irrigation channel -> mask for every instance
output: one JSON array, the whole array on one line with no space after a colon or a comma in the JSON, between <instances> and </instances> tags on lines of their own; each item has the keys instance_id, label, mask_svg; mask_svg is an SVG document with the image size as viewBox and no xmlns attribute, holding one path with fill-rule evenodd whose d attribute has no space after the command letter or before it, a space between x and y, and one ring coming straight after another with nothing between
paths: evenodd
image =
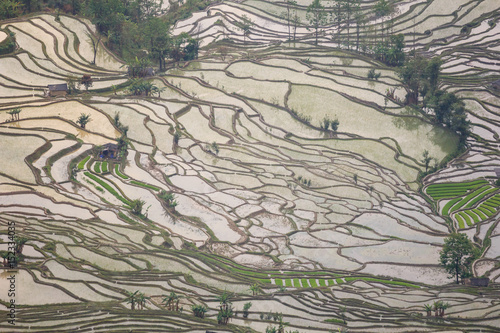
<instances>
[{"instance_id":1,"label":"irrigation channel","mask_svg":"<svg viewBox=\"0 0 500 333\"><path fill-rule=\"evenodd\" d=\"M0 250L8 250L8 225L15 225L16 234L29 238L23 249L24 260L13 274L6 271L0 274L0 332L264 332L268 326L279 326L273 313L281 313L289 331L316 333L344 330L351 332L497 332L500 325L500 231L499 222L500 194L494 170L500 168L500 93L491 84L500 78L499 0L439 0L398 2L395 16L369 20L360 35L369 42L389 21L392 33L405 33L407 49L443 58L442 87L463 97L473 125L467 151L437 172L419 180L425 167L421 160L425 150L439 163L455 150L458 138L449 129L437 126L397 101L406 94L394 70L367 56L338 46L336 25L327 25L314 46L314 35L302 24L296 28L296 41L289 43L286 21L279 16L286 8L285 2L248 0L217 3L177 23L173 32L195 34L201 42L199 60L170 66L166 71L150 79L162 92L152 97L130 96L126 87L128 77L124 63L101 46L92 65L94 28L88 20L62 15L43 14L0 22L0 30L14 32L18 46L16 52L0 56ZM444 239L454 226L483 248L481 258L474 263L474 275L490 277L489 288L455 285L438 263ZM95 83L87 92L61 97L46 97L45 88L90 73ZM114 142L122 135L114 117L119 114L119 125L128 127L129 145L123 160L101 158L101 147ZM229 291L235 314L227 326L217 324L220 294ZM11 274L16 276L16 326L6 320L11 297L7 295ZM427 316L423 305L439 301L450 303L444 317ZM126 297L137 290L149 298L143 308L131 310ZM173 291L180 296L179 311L169 311L161 301ZM324 117L340 121L337 132L321 130ZM243 14L254 23L246 35L237 27ZM193 316L191 306L204 305L208 310L204 319ZM297 12L305 23L308 1L298 1ZM143 201L142 215L132 214L131 209L136 199ZM92 119L83 129L76 122L82 112ZM366 78L371 68L382 74L377 81ZM361 1L366 12L373 9L374 1ZM19 120L6 112L20 107ZM224 51L212 45L227 38ZM243 308L247 302L253 303L245 318ZM394 99L386 99L387 90L394 89ZM173 193L177 206L165 198Z\"/></svg>"}]
</instances>

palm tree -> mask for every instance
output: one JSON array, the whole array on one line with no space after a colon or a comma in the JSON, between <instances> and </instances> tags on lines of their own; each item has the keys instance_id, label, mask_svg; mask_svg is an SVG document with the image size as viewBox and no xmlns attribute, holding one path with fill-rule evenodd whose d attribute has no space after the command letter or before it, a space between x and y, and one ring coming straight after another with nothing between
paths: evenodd
<instances>
[{"instance_id":1,"label":"palm tree","mask_svg":"<svg viewBox=\"0 0 500 333\"><path fill-rule=\"evenodd\" d=\"M260 293L262 293L262 288L256 283L254 283L254 284L250 286L250 291L251 291L253 296L255 296L259 294Z\"/></svg>"},{"instance_id":2,"label":"palm tree","mask_svg":"<svg viewBox=\"0 0 500 333\"><path fill-rule=\"evenodd\" d=\"M86 114L82 113L81 114L77 120L76 122L81 128L85 129L87 123L89 123L91 121L90 114Z\"/></svg>"},{"instance_id":3,"label":"palm tree","mask_svg":"<svg viewBox=\"0 0 500 333\"><path fill-rule=\"evenodd\" d=\"M426 304L424 305L424 309L426 312L428 317L432 316L431 315L431 314L433 307L431 304Z\"/></svg>"},{"instance_id":4,"label":"palm tree","mask_svg":"<svg viewBox=\"0 0 500 333\"><path fill-rule=\"evenodd\" d=\"M450 306L448 302L444 303L445 302L441 302L440 307L440 317L443 317L445 313L445 310L449 308Z\"/></svg>"},{"instance_id":5,"label":"palm tree","mask_svg":"<svg viewBox=\"0 0 500 333\"><path fill-rule=\"evenodd\" d=\"M204 305L192 305L192 307L191 308L195 316L200 318L204 318L205 314L208 310Z\"/></svg>"},{"instance_id":6,"label":"palm tree","mask_svg":"<svg viewBox=\"0 0 500 333\"><path fill-rule=\"evenodd\" d=\"M182 295L177 295L173 290L168 296L164 295L164 299L163 299L162 303L164 303L167 308L167 310L171 311L175 311L178 312L179 310L179 302L181 297L182 299Z\"/></svg>"},{"instance_id":7,"label":"palm tree","mask_svg":"<svg viewBox=\"0 0 500 333\"><path fill-rule=\"evenodd\" d=\"M436 303L436 300L433 304L433 308L435 312L435 315L436 317L439 316L440 310L441 312L442 301L437 301Z\"/></svg>"},{"instance_id":8,"label":"palm tree","mask_svg":"<svg viewBox=\"0 0 500 333\"><path fill-rule=\"evenodd\" d=\"M149 301L150 297L146 297L143 292L139 292L136 296L136 300L138 307L138 309L143 309L147 301L148 299Z\"/></svg>"},{"instance_id":9,"label":"palm tree","mask_svg":"<svg viewBox=\"0 0 500 333\"><path fill-rule=\"evenodd\" d=\"M133 293L129 292L127 292L128 295L126 301L131 304L131 310L134 310L135 308L135 304L136 304L138 300L138 296L136 295L140 292L137 290Z\"/></svg>"}]
</instances>

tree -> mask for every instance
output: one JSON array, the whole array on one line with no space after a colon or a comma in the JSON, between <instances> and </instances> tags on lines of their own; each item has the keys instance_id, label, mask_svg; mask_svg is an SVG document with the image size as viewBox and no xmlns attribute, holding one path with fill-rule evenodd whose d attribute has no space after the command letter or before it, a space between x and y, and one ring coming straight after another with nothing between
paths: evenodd
<instances>
[{"instance_id":1,"label":"tree","mask_svg":"<svg viewBox=\"0 0 500 333\"><path fill-rule=\"evenodd\" d=\"M14 239L15 246L15 250L16 254L22 254L23 248L26 243L29 239L25 237L19 236L15 236Z\"/></svg>"},{"instance_id":2,"label":"tree","mask_svg":"<svg viewBox=\"0 0 500 333\"><path fill-rule=\"evenodd\" d=\"M313 2L308 6L306 16L307 19L315 32L315 45L319 44L318 43L318 35L320 26L326 24L327 15L324 7L321 5L320 0L313 0Z\"/></svg>"},{"instance_id":3,"label":"tree","mask_svg":"<svg viewBox=\"0 0 500 333\"><path fill-rule=\"evenodd\" d=\"M479 257L479 251L473 244L465 234L456 233L452 233L449 237L445 238L443 249L440 253L440 263L449 274L451 274L451 278L456 277L456 283L459 284L459 277L464 278L471 276L471 265L474 260Z\"/></svg>"},{"instance_id":4,"label":"tree","mask_svg":"<svg viewBox=\"0 0 500 333\"><path fill-rule=\"evenodd\" d=\"M250 302L248 302L244 304L243 309L243 316L244 318L248 318L249 312L250 307L251 309L252 303Z\"/></svg>"},{"instance_id":5,"label":"tree","mask_svg":"<svg viewBox=\"0 0 500 333\"><path fill-rule=\"evenodd\" d=\"M431 313L433 308L431 304L425 304L424 307L425 312L426 310L427 317L430 317L431 315Z\"/></svg>"},{"instance_id":6,"label":"tree","mask_svg":"<svg viewBox=\"0 0 500 333\"><path fill-rule=\"evenodd\" d=\"M90 74L84 74L80 80L80 84L82 84L86 89L87 92L90 86L91 88L93 84L93 80Z\"/></svg>"},{"instance_id":7,"label":"tree","mask_svg":"<svg viewBox=\"0 0 500 333\"><path fill-rule=\"evenodd\" d=\"M19 2L12 0L0 0L0 19L4 19L13 18L18 16L21 15L22 11L23 4Z\"/></svg>"},{"instance_id":8,"label":"tree","mask_svg":"<svg viewBox=\"0 0 500 333\"><path fill-rule=\"evenodd\" d=\"M147 81L140 79L132 79L131 82L132 82L128 89L129 93L136 96L145 96L147 97L155 93L159 93L159 89L156 85L149 81Z\"/></svg>"},{"instance_id":9,"label":"tree","mask_svg":"<svg viewBox=\"0 0 500 333\"><path fill-rule=\"evenodd\" d=\"M178 312L179 310L179 306L180 298L182 298L182 296L181 295L177 295L173 290L168 296L163 296L164 298L162 302L163 302L169 311L174 311Z\"/></svg>"},{"instance_id":10,"label":"tree","mask_svg":"<svg viewBox=\"0 0 500 333\"><path fill-rule=\"evenodd\" d=\"M204 318L206 312L208 311L206 307L202 305L192 305L191 308L195 316L200 318Z\"/></svg>"},{"instance_id":11,"label":"tree","mask_svg":"<svg viewBox=\"0 0 500 333\"><path fill-rule=\"evenodd\" d=\"M292 7L298 6L297 5L297 1L293 0L286 0L286 11L282 14L285 18L287 22L288 32L288 40L291 40L291 25L293 20L292 15L293 17L293 13L291 11ZM296 14L296 9L295 12Z\"/></svg>"},{"instance_id":12,"label":"tree","mask_svg":"<svg viewBox=\"0 0 500 333\"><path fill-rule=\"evenodd\" d=\"M91 63L94 64L95 64L96 60L96 57L99 45L102 38L102 35L98 33L98 35L97 42L94 38L87 30L86 33L92 44L93 50L93 59Z\"/></svg>"},{"instance_id":13,"label":"tree","mask_svg":"<svg viewBox=\"0 0 500 333\"><path fill-rule=\"evenodd\" d=\"M86 114L82 113L81 114L77 120L76 122L81 128L85 129L86 125L87 124L91 121L90 114Z\"/></svg>"},{"instance_id":14,"label":"tree","mask_svg":"<svg viewBox=\"0 0 500 333\"><path fill-rule=\"evenodd\" d=\"M429 154L428 150L424 150L422 157L423 157L421 161L425 166L425 172L429 171L428 170L429 165L432 160L432 157L429 156Z\"/></svg>"},{"instance_id":15,"label":"tree","mask_svg":"<svg viewBox=\"0 0 500 333\"><path fill-rule=\"evenodd\" d=\"M10 115L11 115L11 121L20 120L19 115L22 110L21 108L15 108L10 111L6 112Z\"/></svg>"},{"instance_id":16,"label":"tree","mask_svg":"<svg viewBox=\"0 0 500 333\"><path fill-rule=\"evenodd\" d=\"M259 294L260 293L262 293L262 288L256 283L254 283L254 284L250 286L250 291L251 291L253 296L255 296Z\"/></svg>"},{"instance_id":17,"label":"tree","mask_svg":"<svg viewBox=\"0 0 500 333\"><path fill-rule=\"evenodd\" d=\"M251 21L252 20L245 15L242 15L241 20L242 21L236 22L236 26L241 30L243 31L244 39L244 44L246 44L246 38L250 33L250 29L253 25L254 23Z\"/></svg>"},{"instance_id":18,"label":"tree","mask_svg":"<svg viewBox=\"0 0 500 333\"><path fill-rule=\"evenodd\" d=\"M126 301L131 304L131 310L134 310L135 308L135 306L138 302L138 295L139 291L137 290L133 293L127 291L127 296Z\"/></svg>"},{"instance_id":19,"label":"tree","mask_svg":"<svg viewBox=\"0 0 500 333\"><path fill-rule=\"evenodd\" d=\"M142 213L142 209L145 203L145 201L138 199L134 200L130 203L130 205L131 209L133 214L138 215L139 215Z\"/></svg>"},{"instance_id":20,"label":"tree","mask_svg":"<svg viewBox=\"0 0 500 333\"><path fill-rule=\"evenodd\" d=\"M344 7L344 0L334 0L333 9L331 13L332 18L335 23L336 21L337 31L337 42L340 48L341 41L340 40L341 24L345 16L343 11Z\"/></svg>"},{"instance_id":21,"label":"tree","mask_svg":"<svg viewBox=\"0 0 500 333\"><path fill-rule=\"evenodd\" d=\"M226 291L225 291L221 294L222 295L217 297L220 303L219 310L217 317L218 323L220 324L227 325L227 324L229 320L233 315L233 309L230 300L233 294Z\"/></svg>"},{"instance_id":22,"label":"tree","mask_svg":"<svg viewBox=\"0 0 500 333\"><path fill-rule=\"evenodd\" d=\"M384 17L391 14L392 10L393 10L390 3L386 0L378 0L378 1L375 5L375 13L378 18L382 18L381 28L382 38L383 40L384 36Z\"/></svg>"}]
</instances>

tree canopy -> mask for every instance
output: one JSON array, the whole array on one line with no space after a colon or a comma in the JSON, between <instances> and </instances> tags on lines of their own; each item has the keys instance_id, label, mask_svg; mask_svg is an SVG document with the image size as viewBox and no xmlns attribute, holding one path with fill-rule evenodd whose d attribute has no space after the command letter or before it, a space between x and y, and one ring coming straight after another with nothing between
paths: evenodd
<instances>
[{"instance_id":1,"label":"tree canopy","mask_svg":"<svg viewBox=\"0 0 500 333\"><path fill-rule=\"evenodd\" d=\"M456 277L456 283L459 284L459 278L466 278L471 276L471 265L474 260L479 257L479 251L473 244L465 234L454 233L445 239L443 249L440 253L440 263L449 274L451 275L450 278Z\"/></svg>"}]
</instances>

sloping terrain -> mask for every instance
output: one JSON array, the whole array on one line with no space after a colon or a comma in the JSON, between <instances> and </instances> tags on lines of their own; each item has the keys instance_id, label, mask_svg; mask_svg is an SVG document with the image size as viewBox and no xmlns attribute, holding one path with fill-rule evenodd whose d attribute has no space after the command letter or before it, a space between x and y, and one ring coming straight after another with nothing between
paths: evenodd
<instances>
[{"instance_id":1,"label":"sloping terrain","mask_svg":"<svg viewBox=\"0 0 500 333\"><path fill-rule=\"evenodd\" d=\"M439 162L454 151L458 138L449 129L440 127L385 96L391 88L398 99L405 96L399 79L393 70L355 51L338 48L337 27L333 24L321 33L318 46L314 46L314 34L304 26L308 3L300 1L296 43L288 42L288 23L280 17L285 4L251 0L215 4L176 25L173 33L189 32L202 40L199 60L176 65L152 80L162 91L153 97L130 96L123 86L128 79L124 64L101 46L93 66L93 28L88 21L62 15L59 22L49 13L2 23L1 27L15 33L19 49L14 53L0 57L0 157L0 192L1 250L7 250L7 226L15 223L16 233L29 239L23 250L26 258L16 275L17 326L0 322L0 331L115 331L226 332L264 331L270 325L277 325L268 313L281 312L290 329L302 332L326 332L346 326L351 332L426 331L458 330L494 332L500 324L499 296L497 287L481 290L449 285L448 275L438 266L439 252L452 223L484 247L482 257L475 265L476 276L487 274L494 283L500 281L499 188L494 184L495 168L500 168L498 148L500 98L491 83L498 78L498 23L498 4L494 1L463 1L452 4L443 0L402 2L394 16L369 20L359 37L365 43L375 39L385 29L406 35L407 47L426 54L443 56L443 86L465 98L473 128L468 152L425 179L420 193L418 174L426 169L420 158L425 150ZM90 73L95 82L88 92L61 98L46 98L44 88ZM128 127L129 146L124 160L103 160L97 147L113 142L122 135L120 125ZM225 290L232 292L234 309L239 312L227 328L216 324L218 296ZM439 299L451 305L445 318L425 317L423 306ZM173 290L182 296L183 312L166 312L161 300ZM130 310L125 298L138 289L151 299L143 310ZM207 319L194 318L189 309L194 303L208 306ZM339 121L338 131L321 129L325 118ZM144 201L142 217L130 212L136 199ZM83 112L92 118L84 130L75 122ZM245 35L239 23L244 15L254 23ZM253 304L247 319L240 314L246 301ZM366 78L371 68L382 74L378 81ZM263 294L252 296L248 286L259 284ZM164 193L173 193L178 206L171 207ZM17 107L22 109L17 121L7 112ZM374 2L365 1L362 8L371 14ZM4 272L0 290L6 290L8 281ZM349 36L343 28L340 41Z\"/></svg>"}]
</instances>

